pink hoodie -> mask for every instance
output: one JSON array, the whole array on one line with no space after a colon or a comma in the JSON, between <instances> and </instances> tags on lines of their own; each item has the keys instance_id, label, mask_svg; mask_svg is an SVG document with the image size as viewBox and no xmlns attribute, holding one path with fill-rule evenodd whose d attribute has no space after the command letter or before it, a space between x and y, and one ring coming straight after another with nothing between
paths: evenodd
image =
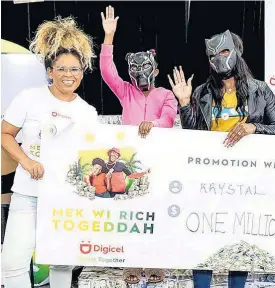
<instances>
[{"instance_id":1,"label":"pink hoodie","mask_svg":"<svg viewBox=\"0 0 275 288\"><path fill-rule=\"evenodd\" d=\"M154 88L147 97L138 89L128 82L122 80L119 76L115 65L113 61L113 45L104 45L103 43L100 56L100 68L102 77L106 83L117 97L119 99L123 109L122 116L122 124L127 125L140 125L142 121L152 121L155 127L162 127L169 128L173 127L174 122L177 112L177 101L171 91L163 88Z\"/></svg>"}]
</instances>

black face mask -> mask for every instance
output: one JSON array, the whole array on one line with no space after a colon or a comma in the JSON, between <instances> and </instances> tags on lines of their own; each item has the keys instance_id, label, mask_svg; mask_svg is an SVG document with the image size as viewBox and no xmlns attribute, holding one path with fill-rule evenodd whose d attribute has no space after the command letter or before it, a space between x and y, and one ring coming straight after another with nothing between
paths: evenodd
<instances>
[{"instance_id":1,"label":"black face mask","mask_svg":"<svg viewBox=\"0 0 275 288\"><path fill-rule=\"evenodd\" d=\"M131 53L127 53L126 58L129 68L129 73L132 83L134 86L142 91L149 91L155 84L155 79L154 72L156 68L156 62L154 58L154 54L153 50L152 50L145 52Z\"/></svg>"},{"instance_id":2,"label":"black face mask","mask_svg":"<svg viewBox=\"0 0 275 288\"><path fill-rule=\"evenodd\" d=\"M231 70L226 72L218 73L217 72L218 77L222 80L226 80L231 78L235 76L236 76L235 70L234 68ZM213 69L212 66L211 69Z\"/></svg>"},{"instance_id":3,"label":"black face mask","mask_svg":"<svg viewBox=\"0 0 275 288\"><path fill-rule=\"evenodd\" d=\"M229 30L221 34L215 36L210 39L205 40L206 47L206 51L212 69L223 79L228 79L232 77L234 72L233 71L236 64L237 59L237 55L233 39L231 34ZM221 52L225 50L229 51L227 55L221 55Z\"/></svg>"}]
</instances>

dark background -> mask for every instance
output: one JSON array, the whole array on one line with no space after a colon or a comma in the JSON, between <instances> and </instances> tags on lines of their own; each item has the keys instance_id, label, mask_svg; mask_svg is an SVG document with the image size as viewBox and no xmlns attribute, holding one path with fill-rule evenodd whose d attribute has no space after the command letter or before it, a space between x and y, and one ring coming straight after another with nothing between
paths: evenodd
<instances>
[{"instance_id":1,"label":"dark background","mask_svg":"<svg viewBox=\"0 0 275 288\"><path fill-rule=\"evenodd\" d=\"M244 44L244 57L255 77L260 80L264 80L264 1L190 1L190 7L188 2L135 2L131 1L125 2L114 2L56 1L25 4L15 4L11 1L2 2L2 39L14 42L27 48L29 39L33 37L35 31L39 24L46 20L51 20L59 14L63 17L71 15L76 17L78 22L85 32L93 36L97 46L96 53L99 57L100 48L104 35L101 20L100 12L105 12L106 5L112 5L115 9L115 14L120 17L114 44L114 59L120 75L123 79L128 80L127 63L124 59L127 52L135 52L155 48L159 64L160 74L157 79L158 85L170 89L166 74L171 73L174 65L182 65L188 78L194 72L193 88L206 80L209 69L208 61L205 52L204 39L228 29L242 37ZM100 114L121 114L121 107L117 99L101 79L98 62L98 57L95 62L96 69L85 76L80 92L81 96L89 103L95 106ZM190 14L188 25L188 10Z\"/></svg>"}]
</instances>

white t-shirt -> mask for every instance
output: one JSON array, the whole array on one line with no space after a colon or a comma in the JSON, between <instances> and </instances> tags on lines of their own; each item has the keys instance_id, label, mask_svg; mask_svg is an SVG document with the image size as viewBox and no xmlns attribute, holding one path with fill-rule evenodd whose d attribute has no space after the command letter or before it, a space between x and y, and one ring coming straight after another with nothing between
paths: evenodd
<instances>
[{"instance_id":1,"label":"white t-shirt","mask_svg":"<svg viewBox=\"0 0 275 288\"><path fill-rule=\"evenodd\" d=\"M62 101L53 96L47 85L42 87L25 90L18 95L13 101L5 113L4 120L9 123L19 128L22 128L22 149L27 156L32 159L39 162L40 153L41 129L44 119L52 117L54 121L54 125L59 132L67 128L77 121L85 115L89 115L89 123L97 125L98 121L96 109L78 96L73 101L69 102ZM18 165L15 176L13 185L11 190L17 193L37 197L38 191L38 180L32 179L29 173L22 168L21 165Z\"/></svg>"}]
</instances>

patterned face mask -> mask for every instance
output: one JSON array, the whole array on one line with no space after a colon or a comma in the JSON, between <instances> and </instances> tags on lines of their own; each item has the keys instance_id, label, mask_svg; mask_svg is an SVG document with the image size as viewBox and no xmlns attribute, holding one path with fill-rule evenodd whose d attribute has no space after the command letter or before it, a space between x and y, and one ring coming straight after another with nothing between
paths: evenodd
<instances>
[{"instance_id":1,"label":"patterned face mask","mask_svg":"<svg viewBox=\"0 0 275 288\"><path fill-rule=\"evenodd\" d=\"M221 75L225 76L230 74L235 66L237 57L235 47L232 36L229 30L221 34L215 36L210 39L205 39L206 49L206 53L209 58L210 64L214 71Z\"/></svg>"},{"instance_id":2,"label":"patterned face mask","mask_svg":"<svg viewBox=\"0 0 275 288\"><path fill-rule=\"evenodd\" d=\"M131 53L127 53L126 58L126 60L128 63L129 74L133 85L142 91L149 91L151 87L154 87L155 83L155 79L154 72L157 66L156 62L154 58L154 50L152 50L145 52Z\"/></svg>"}]
</instances>

